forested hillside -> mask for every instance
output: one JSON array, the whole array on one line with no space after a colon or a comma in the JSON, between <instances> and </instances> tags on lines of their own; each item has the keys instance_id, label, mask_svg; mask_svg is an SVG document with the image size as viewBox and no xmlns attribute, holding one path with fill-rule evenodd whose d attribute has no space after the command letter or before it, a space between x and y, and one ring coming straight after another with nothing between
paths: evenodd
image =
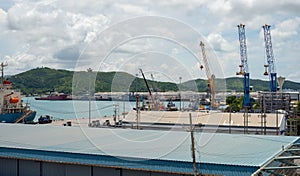
<instances>
[{"instance_id":1,"label":"forested hillside","mask_svg":"<svg viewBox=\"0 0 300 176\"><path fill-rule=\"evenodd\" d=\"M78 92L82 86L85 90L89 79L88 72L75 72L66 70L54 69L44 67L30 70L10 77L10 79L14 84L15 88L20 89L25 95L39 94L43 94L50 91L64 92L64 93L72 94L72 85ZM125 91L124 89L132 91L147 91L147 88L143 79L134 77L133 75L123 72L93 72L93 76L96 76L96 81L92 83L95 88L95 92ZM178 85L170 82L153 82L152 80L148 80L149 87L158 91L178 91ZM194 87L200 91L206 91L207 87L207 80L198 79L182 83L180 90L188 90L192 87ZM225 80L227 91L243 91L243 78L233 77ZM251 84L253 87L254 91L267 91L269 87L269 82L260 80L251 80ZM290 82L292 81L285 81L283 88L286 89L300 90L300 83ZM79 81L83 84L78 90L78 79L82 79L85 81ZM217 83L222 81L218 79ZM95 81L95 77L91 79Z\"/></svg>"}]
</instances>

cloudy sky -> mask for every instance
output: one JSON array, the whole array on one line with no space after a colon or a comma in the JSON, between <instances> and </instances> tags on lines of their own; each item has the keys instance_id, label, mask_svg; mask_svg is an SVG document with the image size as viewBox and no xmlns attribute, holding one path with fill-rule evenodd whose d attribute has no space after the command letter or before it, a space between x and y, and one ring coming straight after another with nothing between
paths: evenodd
<instances>
[{"instance_id":1,"label":"cloudy sky","mask_svg":"<svg viewBox=\"0 0 300 176\"><path fill-rule=\"evenodd\" d=\"M234 77L240 63L237 24L242 23L246 25L248 64L251 78L267 80L268 78L263 75L266 60L262 29L262 25L267 24L271 25L271 31L274 55L276 62L276 70L279 76L283 76L290 80L300 82L299 56L300 42L300 1L290 0L263 0L233 1L217 0L213 1L207 0L179 0L151 1L147 0L133 1L119 1L85 0L76 2L72 0L1 0L0 7L0 60L8 63L7 74L14 74L38 67L47 67L72 70L84 70L89 67L101 71L126 71L132 74L138 73L138 68L143 68L147 74L153 73L156 79L178 82L180 76L184 80L200 77L205 78L205 71L198 68L203 64L201 52L199 45L200 40L205 42L207 49L207 56L212 72L219 77Z\"/></svg>"}]
</instances>

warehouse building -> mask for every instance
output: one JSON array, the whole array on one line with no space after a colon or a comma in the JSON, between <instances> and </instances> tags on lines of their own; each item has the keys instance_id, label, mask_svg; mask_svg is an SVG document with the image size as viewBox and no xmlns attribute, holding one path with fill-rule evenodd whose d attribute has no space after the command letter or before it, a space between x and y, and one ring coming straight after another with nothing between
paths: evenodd
<instances>
[{"instance_id":1,"label":"warehouse building","mask_svg":"<svg viewBox=\"0 0 300 176\"><path fill-rule=\"evenodd\" d=\"M136 128L137 125L145 129L169 129L184 130L188 127L190 123L189 118L190 113L192 118L192 123L196 126L195 131L206 132L228 133L239 134L252 134L283 135L286 130L286 113L282 111L275 113L261 114L263 113L250 113L246 114L242 113L225 113L218 111L193 111L189 112L185 111L140 111L137 119L137 115L136 111L132 110L126 116L123 120L123 124L128 127Z\"/></svg>"},{"instance_id":2,"label":"warehouse building","mask_svg":"<svg viewBox=\"0 0 300 176\"><path fill-rule=\"evenodd\" d=\"M136 176L158 176L181 175L194 175L194 165L191 153L191 140L189 132L179 131L165 131L143 130L123 129L71 127L67 126L37 125L0 124L0 175L11 176L78 176ZM263 169L257 174L264 173L268 173L266 164L280 153L291 146L298 142L298 137L284 136L267 136L211 133L195 133L195 142L196 164L197 172L206 175L248 176L260 169Z\"/></svg>"}]
</instances>

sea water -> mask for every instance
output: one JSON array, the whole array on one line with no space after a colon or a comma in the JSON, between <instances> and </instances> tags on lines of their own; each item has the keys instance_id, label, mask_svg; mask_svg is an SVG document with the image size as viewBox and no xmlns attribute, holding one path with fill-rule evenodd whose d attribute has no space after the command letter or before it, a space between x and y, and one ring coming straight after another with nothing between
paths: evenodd
<instances>
[{"instance_id":1,"label":"sea water","mask_svg":"<svg viewBox=\"0 0 300 176\"><path fill-rule=\"evenodd\" d=\"M53 117L53 119L64 119L87 118L91 115L91 118L96 118L108 116L112 116L116 113L120 116L123 112L127 112L133 109L133 106L135 106L135 102L117 101L104 101L72 100L57 101L41 100L35 100L34 97L23 97L23 103L29 103L31 110L35 110L37 113L35 120L36 121L40 116L49 115Z\"/></svg>"},{"instance_id":2,"label":"sea water","mask_svg":"<svg viewBox=\"0 0 300 176\"><path fill-rule=\"evenodd\" d=\"M46 100L37 100L33 97L23 97L23 103L30 103L31 110L35 110L37 113L36 117L34 121L36 121L40 116L49 115L53 117L53 119L64 119L64 120L80 118L88 118L90 114L92 118L106 117L105 116L111 117L115 114L118 116L122 117L122 113L131 111L136 106L136 102L120 101L99 101L77 100L52 101ZM188 103L181 102L182 107L187 106ZM177 107L179 107L180 102L174 102ZM165 106L167 103L165 101Z\"/></svg>"}]
</instances>

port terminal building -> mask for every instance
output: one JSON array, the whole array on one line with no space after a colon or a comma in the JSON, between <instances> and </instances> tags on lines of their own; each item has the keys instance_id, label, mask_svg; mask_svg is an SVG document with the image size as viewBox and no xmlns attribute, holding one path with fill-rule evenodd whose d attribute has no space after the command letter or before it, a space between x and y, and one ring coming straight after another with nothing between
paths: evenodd
<instances>
[{"instance_id":1,"label":"port terminal building","mask_svg":"<svg viewBox=\"0 0 300 176\"><path fill-rule=\"evenodd\" d=\"M276 136L254 135L194 132L195 160L194 163L191 154L191 143L190 132L186 131L139 130L135 129L74 127L66 126L40 125L8 124L0 124L0 175L7 176L101 176L148 176L195 175L195 166L198 175L248 176L252 174L257 175L270 175L273 173L296 173L299 167L296 160L300 158L299 151L299 138L292 136Z\"/></svg>"}]
</instances>

